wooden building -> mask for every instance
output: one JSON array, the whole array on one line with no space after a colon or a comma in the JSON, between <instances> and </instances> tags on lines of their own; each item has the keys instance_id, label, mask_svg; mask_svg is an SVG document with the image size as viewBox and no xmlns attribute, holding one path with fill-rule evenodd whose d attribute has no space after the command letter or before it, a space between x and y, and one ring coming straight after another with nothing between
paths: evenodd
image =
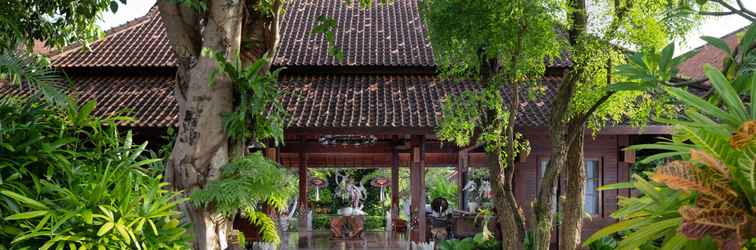
<instances>
[{"instance_id":1,"label":"wooden building","mask_svg":"<svg viewBox=\"0 0 756 250\"><path fill-rule=\"evenodd\" d=\"M417 1L409 0L363 10L342 0L289 0L283 23L280 46L274 58L275 67L284 67L279 86L287 93L282 101L290 114L287 124L285 146L267 151L285 166L298 169L304 178L307 168L343 166L391 168L395 179L398 167L410 167L413 204L424 204L423 176L425 167L454 166L461 172L484 165L485 157L481 149L462 149L438 141L434 133L442 118L441 103L447 96L481 88L476 82L454 82L442 80L436 76L433 53L420 18ZM179 115L173 94L175 59L157 8L153 9L144 16L108 31L104 38L90 45L91 52L79 46L70 47L52 57L53 66L67 73L74 83L69 92L82 100L96 100L98 104L95 115L107 116L125 110L137 120L122 125L132 129L143 138L156 139L169 127L176 125ZM588 174L586 210L594 216L585 223L584 236L611 222L610 213L616 209L618 196L629 195L629 190L598 192L594 187L628 180L634 155L621 149L647 136L670 133L669 127L652 126L642 129L614 125L598 132L596 136L586 135L585 152ZM528 217L532 217L530 210L540 178L541 169L550 152L547 130L550 103L563 74L572 65L568 58L546 61L548 68L542 83L548 88L534 102L522 97L522 111L518 119L518 128L530 141L533 151L516 166L516 197ZM310 31L321 14L336 18L335 41L346 55L341 62L327 54L327 45L322 35L312 35ZM329 135L351 135L374 136L377 140L374 144L348 147L321 144L319 139ZM0 86L0 96L29 94L25 87ZM420 225L412 238L420 240L425 237L424 213L417 213ZM302 181L300 199L306 199L307 184ZM392 201L396 202L397 194L393 192ZM514 94L505 90L505 97Z\"/></svg>"}]
</instances>

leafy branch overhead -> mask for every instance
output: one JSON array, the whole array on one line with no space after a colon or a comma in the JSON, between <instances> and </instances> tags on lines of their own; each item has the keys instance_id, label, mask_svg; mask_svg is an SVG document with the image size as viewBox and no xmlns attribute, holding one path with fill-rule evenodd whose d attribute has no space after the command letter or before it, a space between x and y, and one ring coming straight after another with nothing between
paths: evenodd
<instances>
[{"instance_id":1,"label":"leafy branch overhead","mask_svg":"<svg viewBox=\"0 0 756 250\"><path fill-rule=\"evenodd\" d=\"M344 57L344 51L336 46L335 39L334 30L337 26L336 20L328 16L322 15L318 16L316 25L311 29L311 34L323 34L327 43L328 48L328 52L330 55L335 57L337 61L342 61Z\"/></svg>"},{"instance_id":2,"label":"leafy branch overhead","mask_svg":"<svg viewBox=\"0 0 756 250\"><path fill-rule=\"evenodd\" d=\"M544 58L555 58L559 56L559 47L554 29L555 21L552 15L558 6L556 1L505 1L487 4L467 4L463 1L450 0L446 1L435 0L422 2L421 11L434 47L434 58L439 65L441 76L453 79L481 80L482 90L475 92L467 91L458 96L448 97L444 100L442 109L444 117L437 133L442 139L463 146L480 143L487 144L486 149L490 152L501 152L500 159L506 159L506 144L505 127L515 125L510 123L510 115L514 110L510 110L502 95L502 91L509 90L511 95L516 95L520 92L508 88L515 83L522 84L527 87L544 74L545 69ZM527 150L528 146L518 134L514 140L517 153ZM513 34L519 34L514 39L499 39Z\"/></svg>"}]
</instances>

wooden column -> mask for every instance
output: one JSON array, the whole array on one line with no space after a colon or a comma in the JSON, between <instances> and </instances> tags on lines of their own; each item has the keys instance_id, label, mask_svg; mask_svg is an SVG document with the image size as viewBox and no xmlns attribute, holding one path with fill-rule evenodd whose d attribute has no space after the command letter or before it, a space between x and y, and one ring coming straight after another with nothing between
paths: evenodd
<instances>
[{"instance_id":1,"label":"wooden column","mask_svg":"<svg viewBox=\"0 0 756 250\"><path fill-rule=\"evenodd\" d=\"M467 204L466 199L467 201L468 191L463 190L467 184L468 180L469 160L469 155L467 151L463 150L458 153L458 163L457 167L458 179L457 177L458 185L458 209L465 211L467 210Z\"/></svg>"},{"instance_id":2,"label":"wooden column","mask_svg":"<svg viewBox=\"0 0 756 250\"><path fill-rule=\"evenodd\" d=\"M299 197L298 201L299 205L299 226L300 230L308 227L306 222L308 209L307 203L308 187L307 162L307 158L306 153L300 151L299 156L299 164L298 168L299 180Z\"/></svg>"},{"instance_id":3,"label":"wooden column","mask_svg":"<svg viewBox=\"0 0 756 250\"><path fill-rule=\"evenodd\" d=\"M394 148L392 151L392 155L391 178L391 209L390 211L392 220L399 218L399 159L399 154L398 150ZM393 227L393 221L392 224Z\"/></svg>"},{"instance_id":4,"label":"wooden column","mask_svg":"<svg viewBox=\"0 0 756 250\"><path fill-rule=\"evenodd\" d=\"M268 148L264 149L264 153L263 151L265 157L273 161L279 162L278 161L278 149L276 148L270 147L272 148Z\"/></svg>"},{"instance_id":5,"label":"wooden column","mask_svg":"<svg viewBox=\"0 0 756 250\"><path fill-rule=\"evenodd\" d=\"M426 242L426 233L427 229L426 225L425 202L425 185L424 181L425 169L425 157L424 136L413 136L413 141L412 145L410 171L411 205L411 218L410 223L413 227L411 232L410 239L415 242Z\"/></svg>"}]
</instances>

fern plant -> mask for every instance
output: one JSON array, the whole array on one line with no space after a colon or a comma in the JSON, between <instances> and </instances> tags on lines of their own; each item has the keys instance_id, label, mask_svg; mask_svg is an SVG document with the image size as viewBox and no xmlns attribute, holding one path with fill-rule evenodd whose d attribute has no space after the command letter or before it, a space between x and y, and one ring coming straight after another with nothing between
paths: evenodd
<instances>
[{"instance_id":1,"label":"fern plant","mask_svg":"<svg viewBox=\"0 0 756 250\"><path fill-rule=\"evenodd\" d=\"M264 157L260 152L256 152L228 164L222 168L222 177L218 180L211 182L203 189L192 193L191 200L195 206L207 206L212 204L218 212L230 218L234 217L239 213L255 225L261 227L262 241L276 243L280 242L274 220L261 211L262 204L266 204L279 211L285 209L288 200L294 192L291 185L292 179L288 172L275 162Z\"/></svg>"},{"instance_id":2,"label":"fern plant","mask_svg":"<svg viewBox=\"0 0 756 250\"><path fill-rule=\"evenodd\" d=\"M218 68L209 75L210 84L214 84L215 79L220 75L227 77L233 84L236 94L235 111L223 115L225 130L231 140L242 143L260 143L271 139L275 146L283 142L284 118L288 113L280 101L280 93L277 83L279 72L285 68L280 68L269 72L271 60L268 56L261 57L248 66L244 67L238 55L228 61L222 53L205 49L202 54L213 59L218 63Z\"/></svg>"}]
</instances>

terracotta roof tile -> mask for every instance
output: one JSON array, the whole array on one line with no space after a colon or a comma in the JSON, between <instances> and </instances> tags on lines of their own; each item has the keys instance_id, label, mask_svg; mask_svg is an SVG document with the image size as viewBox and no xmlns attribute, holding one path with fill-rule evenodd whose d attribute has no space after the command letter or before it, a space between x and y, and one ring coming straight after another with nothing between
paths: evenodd
<instances>
[{"instance_id":1,"label":"terracotta roof tile","mask_svg":"<svg viewBox=\"0 0 756 250\"><path fill-rule=\"evenodd\" d=\"M282 24L281 37L278 51L275 57L275 64L285 66L385 66L430 67L435 65L432 48L427 38L426 31L420 19L417 0L402 0L383 5L378 4L368 9L362 9L357 6L358 0L348 4L343 0L289 0ZM91 52L80 46L74 46L52 57L53 65L60 68L85 67L175 67L175 59L157 8L153 8L146 16L109 31L105 38L91 44ZM336 20L337 26L334 31L336 45L346 53L343 61L338 61L327 52L327 45L322 34L315 35L310 32L320 15L328 15ZM554 67L566 67L572 63L568 60L556 58L545 62Z\"/></svg>"},{"instance_id":2,"label":"terracotta roof tile","mask_svg":"<svg viewBox=\"0 0 756 250\"><path fill-rule=\"evenodd\" d=\"M146 16L132 21L122 27L118 27L108 32L104 38L90 44L91 52L81 46L74 46L52 57L52 64L56 67L62 68L77 67L175 67L174 53L167 39L165 28L158 13L157 8L153 8Z\"/></svg>"},{"instance_id":3,"label":"terracotta roof tile","mask_svg":"<svg viewBox=\"0 0 756 250\"><path fill-rule=\"evenodd\" d=\"M280 82L280 87L285 93L282 101L290 114L287 126L293 128L435 128L440 124L442 101L450 95L456 95L466 90L479 90L479 84L472 82L456 82L440 80L432 76L404 75L333 75L329 76L283 76ZM133 76L125 77L77 77L73 79L76 83L72 92L84 101L94 99L99 103L94 115L103 116L113 115L125 110L127 114L137 119L133 124L122 124L140 127L165 127L174 125L177 121L177 108L173 92L173 76ZM527 92L520 93L523 101L518 122L520 126L529 127L545 126L548 119L548 107L555 88L549 87L536 101L526 101ZM27 86L0 86L0 98L7 96L27 96L31 91ZM560 78L548 77L544 79L547 86L556 86ZM510 95L504 90L507 100Z\"/></svg>"},{"instance_id":4,"label":"terracotta roof tile","mask_svg":"<svg viewBox=\"0 0 756 250\"><path fill-rule=\"evenodd\" d=\"M703 67L705 64L709 64L717 68L722 69L723 63L726 56L724 52L717 48L708 44L702 46L689 53L695 53L692 57L678 66L679 76L688 79L701 79L705 78ZM725 41L731 49L735 48L739 41L737 34L746 28L742 28L720 38Z\"/></svg>"},{"instance_id":5,"label":"terracotta roof tile","mask_svg":"<svg viewBox=\"0 0 756 250\"><path fill-rule=\"evenodd\" d=\"M91 77L73 77L72 81L76 83L73 88L67 90L67 94L76 96L82 103L93 99L97 102L97 106L93 114L102 117L117 115L126 115L133 117L136 121L119 124L138 127L165 127L174 125L177 120L178 108L172 92L174 81L172 76L129 76L125 77L103 76L95 76ZM11 96L28 96L34 91L27 86L0 85L0 98Z\"/></svg>"},{"instance_id":6,"label":"terracotta roof tile","mask_svg":"<svg viewBox=\"0 0 756 250\"><path fill-rule=\"evenodd\" d=\"M354 1L350 4L342 0L301 0L297 1L288 1L282 29L283 34L275 61L279 65L331 66L336 65L407 66L434 66L432 48L425 34L425 28L420 19L417 0L393 1L389 4L382 5L377 4L366 10L359 6L359 1ZM346 55L341 62L329 55L325 36L321 34L314 35L310 32L318 19L322 14L336 19L337 26L334 31L336 46L343 50Z\"/></svg>"},{"instance_id":7,"label":"terracotta roof tile","mask_svg":"<svg viewBox=\"0 0 756 250\"><path fill-rule=\"evenodd\" d=\"M287 93L282 100L291 115L287 126L295 128L336 128L340 127L359 128L384 127L393 128L435 128L440 124L442 100L451 95L457 95L466 90L480 90L479 84L472 82L456 82L441 80L432 76L404 75L334 75L332 76L286 76L281 79L281 88ZM520 126L544 126L548 120L548 107L556 89L550 87L535 101L523 101L521 106L522 110L519 117ZM545 78L547 86L555 86L561 79L552 77ZM527 94L524 90L520 95L522 100L527 100ZM505 90L505 96L508 101L510 94Z\"/></svg>"}]
</instances>

